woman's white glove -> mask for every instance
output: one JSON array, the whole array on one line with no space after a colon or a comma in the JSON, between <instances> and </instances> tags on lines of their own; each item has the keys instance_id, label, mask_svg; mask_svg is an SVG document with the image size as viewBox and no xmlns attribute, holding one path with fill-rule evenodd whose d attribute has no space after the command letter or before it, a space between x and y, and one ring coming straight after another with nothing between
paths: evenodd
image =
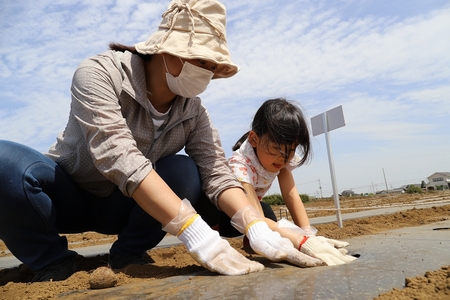
<instances>
[{"instance_id":1,"label":"woman's white glove","mask_svg":"<svg viewBox=\"0 0 450 300\"><path fill-rule=\"evenodd\" d=\"M324 265L324 262L319 259L304 254L295 249L289 239L281 237L279 233L272 231L264 221L255 208L251 206L247 206L238 211L231 219L231 224L240 232L246 235L249 239L250 245L255 252L267 258L272 261L280 261L285 260L299 267L311 267Z\"/></svg>"},{"instance_id":2,"label":"woman's white glove","mask_svg":"<svg viewBox=\"0 0 450 300\"><path fill-rule=\"evenodd\" d=\"M320 237L310 236L304 236L299 248L300 251L306 254L323 260L326 264L330 266L335 265L339 265L349 263L357 258L340 251L342 249L336 249L332 244L325 240Z\"/></svg>"},{"instance_id":3,"label":"woman's white glove","mask_svg":"<svg viewBox=\"0 0 450 300\"><path fill-rule=\"evenodd\" d=\"M196 261L204 267L213 272L216 272L225 275L239 275L261 271L265 268L262 264L248 259L231 247L228 241L221 238L218 232L211 229L198 214L195 219L178 237L184 244L189 252Z\"/></svg>"},{"instance_id":4,"label":"woman's white glove","mask_svg":"<svg viewBox=\"0 0 450 300\"><path fill-rule=\"evenodd\" d=\"M211 229L207 224L195 211L188 200L184 199L180 208L178 216L166 225L163 230L177 236L182 241L193 258L201 265L211 271L226 275L240 275L264 270L264 266L259 263L248 259L231 247L227 241L221 238L218 232Z\"/></svg>"}]
</instances>

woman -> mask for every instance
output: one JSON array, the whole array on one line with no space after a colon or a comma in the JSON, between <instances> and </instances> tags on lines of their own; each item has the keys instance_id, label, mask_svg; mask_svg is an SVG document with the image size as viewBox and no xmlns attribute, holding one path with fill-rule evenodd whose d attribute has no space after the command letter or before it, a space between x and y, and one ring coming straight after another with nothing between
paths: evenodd
<instances>
[{"instance_id":1,"label":"woman","mask_svg":"<svg viewBox=\"0 0 450 300\"><path fill-rule=\"evenodd\" d=\"M264 265L247 259L235 250L202 220L192 206L208 199L234 220L242 233L246 232L254 249L271 260L286 260L301 266L315 266L323 263L319 260L298 252L290 242L269 229L257 212L252 210L240 184L230 172L217 132L212 126L208 113L197 95L204 91L211 79L230 77L237 73L238 67L231 62L225 35L225 7L217 1L190 0L171 2L157 31L146 40L131 47L113 44L111 50L83 61L74 74L71 90L72 100L68 125L45 156L25 146L6 141L0 141L0 237L15 256L36 272L33 281L64 280L74 272L73 259L76 253L67 249L67 239L58 234L92 231L108 234L118 234L118 239L110 249L109 265L113 268L121 268L133 263L144 264L143 254L159 243L167 232L179 237L193 257L204 267L214 272L229 275L245 274L262 270ZM187 156L174 155L184 148Z\"/></svg>"}]
</instances>

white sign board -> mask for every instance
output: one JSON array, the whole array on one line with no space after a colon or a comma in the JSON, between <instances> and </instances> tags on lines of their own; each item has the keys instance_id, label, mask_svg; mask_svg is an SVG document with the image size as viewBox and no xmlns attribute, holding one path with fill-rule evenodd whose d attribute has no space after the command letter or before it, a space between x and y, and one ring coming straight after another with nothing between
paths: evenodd
<instances>
[{"instance_id":1,"label":"white sign board","mask_svg":"<svg viewBox=\"0 0 450 300\"><path fill-rule=\"evenodd\" d=\"M343 226L338 193L336 181L334 168L334 164L331 151L331 144L329 135L329 131L345 126L342 106L339 106L328 111L316 116L311 119L311 124L313 136L316 136L325 133L330 170L331 179L332 183L334 199L336 210L336 214L338 225L341 229Z\"/></svg>"},{"instance_id":2,"label":"white sign board","mask_svg":"<svg viewBox=\"0 0 450 300\"><path fill-rule=\"evenodd\" d=\"M326 112L327 122L327 131L331 131L338 128L345 126L345 122L343 112L342 105L341 105ZM325 133L323 118L323 113L318 115L311 118L311 124L313 136L316 136Z\"/></svg>"}]
</instances>

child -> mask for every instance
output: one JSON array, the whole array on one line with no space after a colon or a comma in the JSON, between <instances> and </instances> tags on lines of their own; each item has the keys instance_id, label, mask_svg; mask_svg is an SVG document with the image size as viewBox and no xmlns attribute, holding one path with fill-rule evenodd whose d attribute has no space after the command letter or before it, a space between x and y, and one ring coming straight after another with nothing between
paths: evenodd
<instances>
[{"instance_id":1,"label":"child","mask_svg":"<svg viewBox=\"0 0 450 300\"><path fill-rule=\"evenodd\" d=\"M317 230L311 226L303 203L296 188L292 172L296 168L309 161L311 157L310 133L302 111L296 106L284 99L278 98L265 101L255 114L250 131L243 135L233 147L233 154L229 159L230 167L245 189L248 197L253 206L265 217L266 222L273 231L279 232L281 236L289 238L296 248L299 249L304 236L316 235ZM260 201L271 186L275 178L278 178L279 184L283 199L292 217L293 223L285 225L280 224L270 206ZM328 240L335 246L345 246L349 243L342 242L338 243ZM247 242L244 238L244 247Z\"/></svg>"}]
</instances>

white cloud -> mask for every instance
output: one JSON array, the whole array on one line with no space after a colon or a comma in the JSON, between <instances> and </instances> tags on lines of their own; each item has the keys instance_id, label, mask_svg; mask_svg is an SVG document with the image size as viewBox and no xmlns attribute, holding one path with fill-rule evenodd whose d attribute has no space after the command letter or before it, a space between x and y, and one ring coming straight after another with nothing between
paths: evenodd
<instances>
[{"instance_id":1,"label":"white cloud","mask_svg":"<svg viewBox=\"0 0 450 300\"><path fill-rule=\"evenodd\" d=\"M399 96L399 99L402 99L406 101L411 101L413 106L419 106L422 114L427 115L432 115L446 117L450 116L450 85L445 86L437 86L437 87L419 90L418 89L410 92L407 92Z\"/></svg>"},{"instance_id":2,"label":"white cloud","mask_svg":"<svg viewBox=\"0 0 450 300\"><path fill-rule=\"evenodd\" d=\"M450 41L441 38L450 30L450 10L446 9L403 20L380 18L369 16L343 20L333 8L320 12L319 17L311 18L317 11L309 6L286 5L278 8L278 12L270 14L271 6L262 12L263 17L257 18L243 17L229 27L229 37L233 58L243 69L233 78L225 81L214 91L216 102L222 102L223 98L265 98L280 95L292 95L300 99L306 98L310 99L309 94L327 91L358 90L360 83L376 86L392 85L403 86L420 82L421 84L437 80L444 80L450 76L450 68L442 66L450 64ZM436 40L440 40L439 47L434 47ZM258 12L256 8L248 14Z\"/></svg>"},{"instance_id":3,"label":"white cloud","mask_svg":"<svg viewBox=\"0 0 450 300\"><path fill-rule=\"evenodd\" d=\"M335 153L343 187L367 185L372 173L380 174L380 165L393 166L406 173L389 171L393 179L419 173L407 162L426 153L434 153L425 159L417 159L416 166L427 173L434 169L450 170L450 165L437 149L450 148L449 134L441 129L448 124L450 84L450 6L442 1L410 1L406 4L392 1L291 1L253 0L245 1L223 0L228 12L228 42L234 62L242 67L242 71L232 78L214 82L202 96L215 124L220 130L225 150L230 153L229 148L249 127L254 113L265 99L282 96L300 102L310 117L342 104L347 125L332 134ZM109 42L132 44L145 40L158 26L169 1L139 1L135 0L103 1L24 1L7 1L0 6L0 35L3 42L0 51L0 139L9 139L25 143L41 150L46 150L67 122L70 98L70 82L77 65L85 58L105 50ZM317 137L314 142L317 155L311 165L298 170L300 183L321 177L325 186L328 168L323 137ZM342 169L345 164L353 165L348 171Z\"/></svg>"}]
</instances>

